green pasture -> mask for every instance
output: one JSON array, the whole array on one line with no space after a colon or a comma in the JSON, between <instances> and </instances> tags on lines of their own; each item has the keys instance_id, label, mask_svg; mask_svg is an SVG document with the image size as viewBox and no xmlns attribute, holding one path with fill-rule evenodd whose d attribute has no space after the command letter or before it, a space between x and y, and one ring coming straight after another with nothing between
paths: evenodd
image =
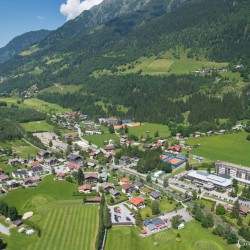
<instances>
[{"instance_id":1,"label":"green pasture","mask_svg":"<svg viewBox=\"0 0 250 250\"><path fill-rule=\"evenodd\" d=\"M170 136L170 131L167 125L158 124L150 123L142 123L142 125L137 127L128 127L129 131L129 134L132 134L138 136L140 139L141 135L145 138L148 134L151 138L153 138L156 131L158 130L159 134L159 137L161 137L165 138L169 136Z\"/></svg>"},{"instance_id":2,"label":"green pasture","mask_svg":"<svg viewBox=\"0 0 250 250\"><path fill-rule=\"evenodd\" d=\"M23 140L17 140L13 141L3 142L0 143L0 147L5 148L3 149L12 148L14 154L15 152L19 157L24 158L25 158L29 155L28 154L31 156L35 156L40 150L37 148L27 143Z\"/></svg>"},{"instance_id":3,"label":"green pasture","mask_svg":"<svg viewBox=\"0 0 250 250\"><path fill-rule=\"evenodd\" d=\"M248 133L244 132L240 132L231 134L223 135L217 135L206 137L195 138L191 138L187 140L188 145L200 144L201 146L197 148L192 149L189 153L196 155L201 156L214 161L216 160L220 160L243 165L250 167L250 160L249 156L250 148L250 142L246 140Z\"/></svg>"},{"instance_id":4,"label":"green pasture","mask_svg":"<svg viewBox=\"0 0 250 250\"><path fill-rule=\"evenodd\" d=\"M192 221L185 224L185 228L181 230L177 230L171 229L158 233L148 237L143 238L138 235L139 231L137 228L131 227L113 227L108 233L105 248L105 250L116 250L119 244L119 250L149 250L153 249L162 250L178 250L182 249L189 250L234 250L239 249L234 245L228 245L223 239L213 235L211 231L203 228L201 226L197 221ZM176 235L178 232L181 236L181 241L176 242Z\"/></svg>"},{"instance_id":5,"label":"green pasture","mask_svg":"<svg viewBox=\"0 0 250 250\"><path fill-rule=\"evenodd\" d=\"M105 146L110 139L116 141L119 139L117 135L116 134L104 133L106 134L96 135L90 135L84 136L84 139L100 147L101 147Z\"/></svg>"},{"instance_id":6,"label":"green pasture","mask_svg":"<svg viewBox=\"0 0 250 250\"><path fill-rule=\"evenodd\" d=\"M71 112L72 110L68 108L64 108L56 104L50 103L36 98L26 99L22 103L18 104L17 101L21 99L20 98L13 96L14 97L6 98L0 98L0 101L6 102L8 105L9 106L13 104L21 108L31 108L37 110L38 110L49 113L54 113L52 114L59 113L64 113Z\"/></svg>"},{"instance_id":7,"label":"green pasture","mask_svg":"<svg viewBox=\"0 0 250 250\"><path fill-rule=\"evenodd\" d=\"M20 124L26 131L31 132L36 132L43 131L48 132L53 131L54 127L46 122L47 121L34 121L36 122L32 122L22 123Z\"/></svg>"}]
</instances>

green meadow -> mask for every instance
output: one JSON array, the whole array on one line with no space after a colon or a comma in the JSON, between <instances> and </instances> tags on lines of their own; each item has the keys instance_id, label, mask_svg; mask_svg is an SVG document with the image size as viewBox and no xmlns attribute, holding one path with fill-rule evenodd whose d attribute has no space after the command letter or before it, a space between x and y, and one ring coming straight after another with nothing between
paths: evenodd
<instances>
[{"instance_id":1,"label":"green meadow","mask_svg":"<svg viewBox=\"0 0 250 250\"><path fill-rule=\"evenodd\" d=\"M109 140L112 140L117 141L119 139L117 135L116 134L104 133L105 134L97 135L90 135L84 136L84 139L100 147L102 147L106 145Z\"/></svg>"},{"instance_id":2,"label":"green meadow","mask_svg":"<svg viewBox=\"0 0 250 250\"><path fill-rule=\"evenodd\" d=\"M9 237L2 235L5 241L8 245L6 249L9 250L41 250L46 249L50 250L59 249L94 249L95 239L97 233L98 221L98 206L88 205L83 205L81 197L75 197L71 195L77 188L76 184L74 184L64 181L59 181L53 180L54 176L46 176L36 188L30 189L19 189L12 191L6 196L0 199L4 199L9 205L16 206L20 214L30 211L34 211L34 215L28 220L40 226L42 233L40 238L38 238L37 234L30 236L18 233L16 228L11 230L11 234Z\"/></svg>"},{"instance_id":3,"label":"green meadow","mask_svg":"<svg viewBox=\"0 0 250 250\"><path fill-rule=\"evenodd\" d=\"M132 134L137 136L140 138L141 136L146 137L148 135L153 138L156 131L158 131L160 137L166 138L166 137L170 136L170 131L167 125L158 124L150 123L142 123L142 125L137 127L128 127L129 131L129 134Z\"/></svg>"},{"instance_id":4,"label":"green meadow","mask_svg":"<svg viewBox=\"0 0 250 250\"><path fill-rule=\"evenodd\" d=\"M143 238L138 235L139 231L136 227L113 227L108 233L105 248L105 250L116 250L119 244L119 250L151 250L155 249L160 250L181 250L179 249L188 250L234 250L239 249L234 245L228 245L223 239L213 235L211 231L203 228L198 221L192 221L185 224L185 228L181 230L170 229L153 235L148 237ZM176 234L179 233L181 237L181 241L176 241Z\"/></svg>"},{"instance_id":5,"label":"green meadow","mask_svg":"<svg viewBox=\"0 0 250 250\"><path fill-rule=\"evenodd\" d=\"M34 122L20 123L20 124L26 131L31 132L48 131L48 132L53 131L54 127L46 122L47 121L36 121Z\"/></svg>"},{"instance_id":6,"label":"green meadow","mask_svg":"<svg viewBox=\"0 0 250 250\"><path fill-rule=\"evenodd\" d=\"M189 153L196 155L201 156L214 161L217 160L227 161L232 163L244 165L250 167L250 160L249 156L250 148L250 141L246 140L248 133L244 132L235 133L224 135L216 135L207 137L193 138L187 140L188 145L200 144L201 146L197 148L192 149Z\"/></svg>"},{"instance_id":7,"label":"green meadow","mask_svg":"<svg viewBox=\"0 0 250 250\"><path fill-rule=\"evenodd\" d=\"M77 91L81 88L81 86L75 85L64 85L54 84L53 86L46 88L38 92L41 93L47 92L51 93L55 92L63 94L70 92L68 93L73 93Z\"/></svg>"}]
</instances>

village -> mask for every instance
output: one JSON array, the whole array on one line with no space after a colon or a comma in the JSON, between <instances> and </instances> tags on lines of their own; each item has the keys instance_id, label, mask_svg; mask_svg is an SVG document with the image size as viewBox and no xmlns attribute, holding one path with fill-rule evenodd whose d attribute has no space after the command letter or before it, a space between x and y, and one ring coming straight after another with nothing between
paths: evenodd
<instances>
[{"instance_id":1,"label":"village","mask_svg":"<svg viewBox=\"0 0 250 250\"><path fill-rule=\"evenodd\" d=\"M2 150L0 155L9 160L5 162L14 169L9 173L0 168L1 194L7 196L11 192L19 188L25 188L32 189L37 188L46 176L52 175L55 182L78 182L78 187L72 195L81 197L85 205L99 204L103 195L109 208L112 225L127 226L137 225L141 229L139 235L145 237L172 228L181 229L185 228L185 223L195 219L195 214L191 211L196 201L204 208L212 207L211 213L222 206L230 214L236 203L239 210L239 215L242 221L249 214L250 203L246 197L242 196L242 189L246 189L250 183L250 170L246 167L217 160L212 168L192 168L189 163L190 159L202 165L206 162L206 158L188 153L191 148L188 144L188 138L183 137L179 132L174 138L162 138L155 140L149 137L150 131L146 131L146 136L139 139L134 136L128 136L125 131L133 127L140 127L144 124L127 119L120 121L117 117L101 118L96 122L83 115L75 112L51 116L51 122L69 133L62 135L57 132L44 132L34 133L48 149L39 152L26 160L19 157L6 157L7 153ZM161 167L152 166L149 171L142 172L138 167L141 161L140 157L133 155L121 154L123 148L131 150L135 148L142 152L157 152ZM101 136L103 126L107 127L109 131L105 138L115 134L117 138L104 140L102 148L84 137ZM194 132L193 138L225 134L226 130L210 131L206 133ZM26 231L31 234L31 229L24 227L21 218L12 222L19 227L18 232ZM245 127L239 123L233 127L233 131L240 131ZM238 192L238 185L241 185L241 192ZM0 227L4 234L5 229ZM31 210L26 212L32 214Z\"/></svg>"}]
</instances>

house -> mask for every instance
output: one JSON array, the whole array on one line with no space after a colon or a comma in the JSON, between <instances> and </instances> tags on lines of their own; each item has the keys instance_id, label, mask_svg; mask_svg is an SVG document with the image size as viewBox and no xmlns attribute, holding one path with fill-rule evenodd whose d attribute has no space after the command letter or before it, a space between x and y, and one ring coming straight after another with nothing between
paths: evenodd
<instances>
[{"instance_id":1,"label":"house","mask_svg":"<svg viewBox=\"0 0 250 250\"><path fill-rule=\"evenodd\" d=\"M134 185L135 189L139 190L144 187L144 184L142 182L138 181L139 182L135 182Z\"/></svg>"},{"instance_id":2,"label":"house","mask_svg":"<svg viewBox=\"0 0 250 250\"><path fill-rule=\"evenodd\" d=\"M19 158L12 158L14 159L9 159L9 163L8 161L9 165L14 166L16 166L23 163L23 160Z\"/></svg>"},{"instance_id":3,"label":"house","mask_svg":"<svg viewBox=\"0 0 250 250\"><path fill-rule=\"evenodd\" d=\"M103 173L99 174L99 178L100 176L105 183L108 179L109 177L109 174L105 172L101 172Z\"/></svg>"},{"instance_id":4,"label":"house","mask_svg":"<svg viewBox=\"0 0 250 250\"><path fill-rule=\"evenodd\" d=\"M129 201L131 205L131 209L132 208L136 210L140 209L145 207L145 200L143 198L139 197L135 197L129 200Z\"/></svg>"},{"instance_id":5,"label":"house","mask_svg":"<svg viewBox=\"0 0 250 250\"><path fill-rule=\"evenodd\" d=\"M38 158L42 158L45 159L50 157L52 153L50 152L52 151L44 150L46 151L41 151L37 153Z\"/></svg>"},{"instance_id":6,"label":"house","mask_svg":"<svg viewBox=\"0 0 250 250\"><path fill-rule=\"evenodd\" d=\"M162 199L162 195L160 193L156 191L153 191L149 193L150 199L155 200L161 200Z\"/></svg>"},{"instance_id":7,"label":"house","mask_svg":"<svg viewBox=\"0 0 250 250\"><path fill-rule=\"evenodd\" d=\"M3 172L0 176L0 182L3 182L9 180L9 176L4 173Z\"/></svg>"},{"instance_id":8,"label":"house","mask_svg":"<svg viewBox=\"0 0 250 250\"><path fill-rule=\"evenodd\" d=\"M109 192L110 192L111 189L114 189L114 185L111 183L105 182L100 185L103 187L104 191L105 190Z\"/></svg>"},{"instance_id":9,"label":"house","mask_svg":"<svg viewBox=\"0 0 250 250\"><path fill-rule=\"evenodd\" d=\"M63 180L65 178L65 174L61 172L57 173L56 176L57 180Z\"/></svg>"},{"instance_id":10,"label":"house","mask_svg":"<svg viewBox=\"0 0 250 250\"><path fill-rule=\"evenodd\" d=\"M81 164L76 163L72 162L68 162L67 167L68 171L78 171L78 169L82 167Z\"/></svg>"},{"instance_id":11,"label":"house","mask_svg":"<svg viewBox=\"0 0 250 250\"><path fill-rule=\"evenodd\" d=\"M176 152L180 153L181 151L181 146L179 145L175 145L173 146L169 146L168 149L170 151Z\"/></svg>"},{"instance_id":12,"label":"house","mask_svg":"<svg viewBox=\"0 0 250 250\"><path fill-rule=\"evenodd\" d=\"M151 223L153 223L156 227L161 229L166 227L166 226L165 222L161 219L157 217L153 219L152 218Z\"/></svg>"},{"instance_id":13,"label":"house","mask_svg":"<svg viewBox=\"0 0 250 250\"><path fill-rule=\"evenodd\" d=\"M115 148L113 145L108 145L104 147L104 149L106 152L110 152L116 149Z\"/></svg>"},{"instance_id":14,"label":"house","mask_svg":"<svg viewBox=\"0 0 250 250\"><path fill-rule=\"evenodd\" d=\"M92 189L92 186L89 184L85 184L83 185L78 187L78 192L85 193L90 193Z\"/></svg>"},{"instance_id":15,"label":"house","mask_svg":"<svg viewBox=\"0 0 250 250\"><path fill-rule=\"evenodd\" d=\"M93 168L96 167L96 164L92 162L88 162L87 165L89 168Z\"/></svg>"},{"instance_id":16,"label":"house","mask_svg":"<svg viewBox=\"0 0 250 250\"><path fill-rule=\"evenodd\" d=\"M110 125L118 125L119 123L119 119L118 118L113 116L114 117L109 117L107 120L107 124Z\"/></svg>"},{"instance_id":17,"label":"house","mask_svg":"<svg viewBox=\"0 0 250 250\"><path fill-rule=\"evenodd\" d=\"M78 155L73 154L69 154L67 157L68 160L72 162L78 163L82 161L82 158Z\"/></svg>"},{"instance_id":18,"label":"house","mask_svg":"<svg viewBox=\"0 0 250 250\"><path fill-rule=\"evenodd\" d=\"M98 174L96 173L86 173L85 176L85 181L88 183L97 183L98 181Z\"/></svg>"},{"instance_id":19,"label":"house","mask_svg":"<svg viewBox=\"0 0 250 250\"><path fill-rule=\"evenodd\" d=\"M24 179L28 177L28 172L24 170L16 170L12 172L12 176L15 178Z\"/></svg>"},{"instance_id":20,"label":"house","mask_svg":"<svg viewBox=\"0 0 250 250\"><path fill-rule=\"evenodd\" d=\"M134 185L132 184L124 184L122 187L122 192L126 194L133 192L134 188Z\"/></svg>"},{"instance_id":21,"label":"house","mask_svg":"<svg viewBox=\"0 0 250 250\"><path fill-rule=\"evenodd\" d=\"M41 180L40 176L31 176L29 177L24 179L24 184L27 185L35 184L35 185L32 186L36 186L36 184L34 183L36 183Z\"/></svg>"},{"instance_id":22,"label":"house","mask_svg":"<svg viewBox=\"0 0 250 250\"><path fill-rule=\"evenodd\" d=\"M49 157L51 158L45 159L45 164L48 166L52 166L58 163L58 159L54 157Z\"/></svg>"},{"instance_id":23,"label":"house","mask_svg":"<svg viewBox=\"0 0 250 250\"><path fill-rule=\"evenodd\" d=\"M114 198L118 198L122 195L121 194L118 190L110 189L109 191L110 195Z\"/></svg>"},{"instance_id":24,"label":"house","mask_svg":"<svg viewBox=\"0 0 250 250\"><path fill-rule=\"evenodd\" d=\"M240 212L240 214L245 217L246 217L249 211L249 208L245 206L241 205L239 206Z\"/></svg>"},{"instance_id":25,"label":"house","mask_svg":"<svg viewBox=\"0 0 250 250\"><path fill-rule=\"evenodd\" d=\"M128 183L129 182L129 178L125 177L123 177L120 181L120 185L123 185Z\"/></svg>"},{"instance_id":26,"label":"house","mask_svg":"<svg viewBox=\"0 0 250 250\"><path fill-rule=\"evenodd\" d=\"M17 227L21 226L23 223L23 221L21 220L17 220L13 221L13 224Z\"/></svg>"},{"instance_id":27,"label":"house","mask_svg":"<svg viewBox=\"0 0 250 250\"><path fill-rule=\"evenodd\" d=\"M32 168L28 173L29 176L39 176L45 173L45 172L44 168L40 165L37 166Z\"/></svg>"},{"instance_id":28,"label":"house","mask_svg":"<svg viewBox=\"0 0 250 250\"><path fill-rule=\"evenodd\" d=\"M90 199L85 200L84 203L87 204L100 204L101 200L101 197L98 196Z\"/></svg>"},{"instance_id":29,"label":"house","mask_svg":"<svg viewBox=\"0 0 250 250\"><path fill-rule=\"evenodd\" d=\"M125 165L127 165L131 164L131 159L127 156L121 156L120 160L120 164L121 163Z\"/></svg>"}]
</instances>

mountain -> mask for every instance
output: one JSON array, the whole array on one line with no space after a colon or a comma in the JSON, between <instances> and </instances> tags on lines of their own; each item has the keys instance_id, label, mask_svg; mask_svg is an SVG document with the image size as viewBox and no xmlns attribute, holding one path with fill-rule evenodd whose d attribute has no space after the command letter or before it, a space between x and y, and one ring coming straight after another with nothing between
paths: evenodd
<instances>
[{"instance_id":1,"label":"mountain","mask_svg":"<svg viewBox=\"0 0 250 250\"><path fill-rule=\"evenodd\" d=\"M50 34L50 31L46 30L40 30L38 31L34 31L28 32L16 37L9 42L5 47L1 48L0 49L0 64L5 63L3 62L7 61L24 50L25 50L34 44L41 41L42 40L48 35Z\"/></svg>"},{"instance_id":2,"label":"mountain","mask_svg":"<svg viewBox=\"0 0 250 250\"><path fill-rule=\"evenodd\" d=\"M37 45L35 50L29 49L28 53L17 56L2 65L0 69L0 76L2 80L0 87L0 92L9 93L14 90L21 92L35 84L40 89L44 89L56 83L67 85L76 84L82 86L77 93L52 93L44 91L38 95L39 98L81 111L94 117L110 115L129 116L136 120L163 123L169 123L173 122L200 125L213 129L214 121L221 118L232 121L250 118L249 84L250 62L250 25L249 21L250 9L250 1L246 0L142 0L124 1L105 0L102 4L82 13L78 18L67 23L49 35ZM196 70L203 73L197 76Z\"/></svg>"}]
</instances>

